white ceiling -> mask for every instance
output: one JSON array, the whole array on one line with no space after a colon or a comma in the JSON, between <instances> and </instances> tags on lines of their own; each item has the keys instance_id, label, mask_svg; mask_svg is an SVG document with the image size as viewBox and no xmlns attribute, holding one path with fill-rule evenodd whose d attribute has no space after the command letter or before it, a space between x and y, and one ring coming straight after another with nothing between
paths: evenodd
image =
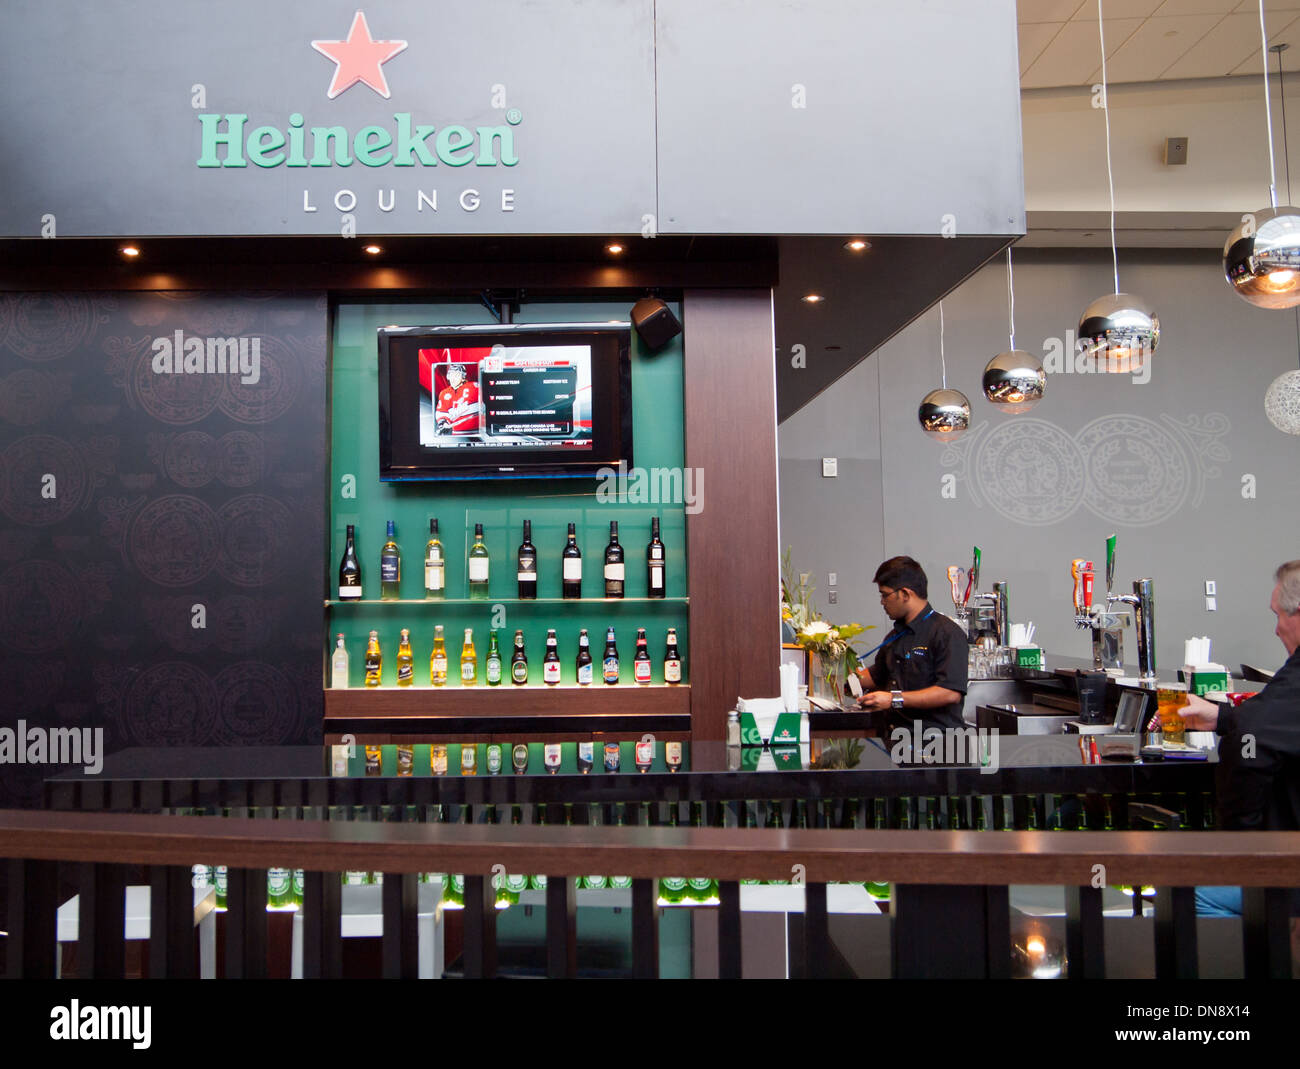
<instances>
[{"instance_id":1,"label":"white ceiling","mask_svg":"<svg viewBox=\"0 0 1300 1069\"><path fill-rule=\"evenodd\" d=\"M1103 0L1107 82L1116 83L1218 77L1261 73L1259 0ZM1018 0L1021 89L1090 85L1101 82L1101 67L1097 0ZM1282 53L1283 69L1300 72L1300 0L1264 0L1269 44L1288 43L1292 48ZM1277 57L1269 54L1269 71L1277 71Z\"/></svg>"}]
</instances>

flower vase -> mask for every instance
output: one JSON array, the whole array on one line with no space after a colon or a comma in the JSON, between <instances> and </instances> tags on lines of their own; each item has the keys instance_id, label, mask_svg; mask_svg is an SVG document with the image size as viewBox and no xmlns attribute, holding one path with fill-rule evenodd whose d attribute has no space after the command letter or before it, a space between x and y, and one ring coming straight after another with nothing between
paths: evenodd
<instances>
[{"instance_id":1,"label":"flower vase","mask_svg":"<svg viewBox=\"0 0 1300 1069\"><path fill-rule=\"evenodd\" d=\"M844 659L840 657L833 658L815 654L813 658L813 697L832 703L837 708L842 706L844 699Z\"/></svg>"}]
</instances>

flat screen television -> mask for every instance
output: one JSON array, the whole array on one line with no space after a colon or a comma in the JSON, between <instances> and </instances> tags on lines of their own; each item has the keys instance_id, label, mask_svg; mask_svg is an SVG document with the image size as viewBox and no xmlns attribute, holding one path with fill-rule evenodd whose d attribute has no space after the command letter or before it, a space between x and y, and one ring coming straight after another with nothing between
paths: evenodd
<instances>
[{"instance_id":1,"label":"flat screen television","mask_svg":"<svg viewBox=\"0 0 1300 1069\"><path fill-rule=\"evenodd\" d=\"M378 330L378 381L380 478L385 481L551 477L594 477L600 468L633 465L629 323L607 324L528 324L489 326L387 327Z\"/></svg>"}]
</instances>

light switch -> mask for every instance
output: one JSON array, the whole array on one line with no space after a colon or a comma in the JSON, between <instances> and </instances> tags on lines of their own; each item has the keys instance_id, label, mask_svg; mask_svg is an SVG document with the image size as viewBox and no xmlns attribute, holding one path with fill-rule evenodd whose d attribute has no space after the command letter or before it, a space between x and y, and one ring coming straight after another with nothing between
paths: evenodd
<instances>
[{"instance_id":1,"label":"light switch","mask_svg":"<svg viewBox=\"0 0 1300 1069\"><path fill-rule=\"evenodd\" d=\"M822 457L822 472L824 478L837 477L837 458L831 457Z\"/></svg>"},{"instance_id":2,"label":"light switch","mask_svg":"<svg viewBox=\"0 0 1300 1069\"><path fill-rule=\"evenodd\" d=\"M1204 585L1205 589L1204 591L1207 596L1213 596L1217 594L1216 585L1216 581L1212 580L1206 580Z\"/></svg>"},{"instance_id":3,"label":"light switch","mask_svg":"<svg viewBox=\"0 0 1300 1069\"><path fill-rule=\"evenodd\" d=\"M1205 607L1206 611L1217 611L1217 598L1213 596L1205 596Z\"/></svg>"},{"instance_id":4,"label":"light switch","mask_svg":"<svg viewBox=\"0 0 1300 1069\"><path fill-rule=\"evenodd\" d=\"M837 573L831 571L828 575L828 586L837 586Z\"/></svg>"}]
</instances>

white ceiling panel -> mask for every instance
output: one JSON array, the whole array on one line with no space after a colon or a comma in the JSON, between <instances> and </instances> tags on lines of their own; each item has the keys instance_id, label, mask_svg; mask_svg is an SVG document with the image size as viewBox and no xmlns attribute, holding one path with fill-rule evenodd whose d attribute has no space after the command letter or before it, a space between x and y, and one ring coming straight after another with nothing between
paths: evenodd
<instances>
[{"instance_id":1,"label":"white ceiling panel","mask_svg":"<svg viewBox=\"0 0 1300 1069\"><path fill-rule=\"evenodd\" d=\"M1100 51L1097 22L1068 22L1021 78L1022 88L1090 84L1095 80L1092 73L1100 67ZM1108 60L1143 23L1143 19L1112 20L1108 18L1105 25Z\"/></svg>"}]
</instances>

